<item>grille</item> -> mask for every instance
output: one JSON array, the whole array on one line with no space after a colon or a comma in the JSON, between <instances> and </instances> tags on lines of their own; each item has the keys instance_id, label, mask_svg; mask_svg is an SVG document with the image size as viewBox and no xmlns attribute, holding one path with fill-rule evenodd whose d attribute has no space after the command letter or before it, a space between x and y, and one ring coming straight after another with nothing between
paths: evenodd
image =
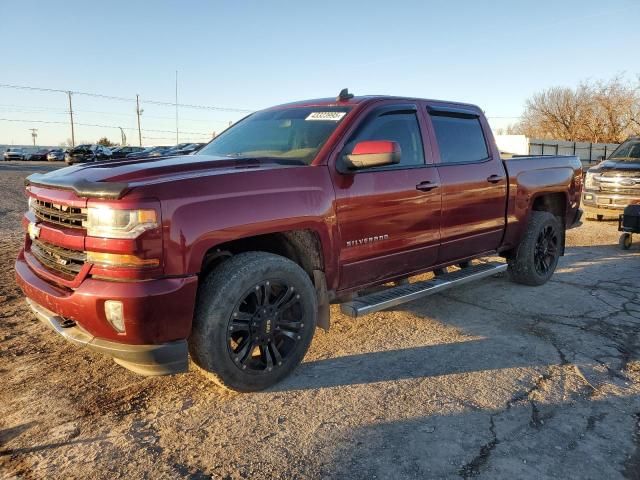
<instances>
[{"instance_id":1,"label":"grille","mask_svg":"<svg viewBox=\"0 0 640 480\"><path fill-rule=\"evenodd\" d=\"M600 190L602 194L603 193L613 194L628 195L636 195L640 194L640 185L636 188L625 188L606 186L601 186Z\"/></svg>"},{"instance_id":2,"label":"grille","mask_svg":"<svg viewBox=\"0 0 640 480\"><path fill-rule=\"evenodd\" d=\"M601 176L610 178L611 177L638 177L638 171L636 170L614 170L612 171L605 171L601 173Z\"/></svg>"},{"instance_id":3,"label":"grille","mask_svg":"<svg viewBox=\"0 0 640 480\"><path fill-rule=\"evenodd\" d=\"M31 246L31 253L37 258L39 262L49 270L68 279L74 278L81 270L86 260L86 253L81 251L73 250L57 246L37 240L33 240Z\"/></svg>"},{"instance_id":4,"label":"grille","mask_svg":"<svg viewBox=\"0 0 640 480\"><path fill-rule=\"evenodd\" d=\"M58 204L33 198L32 205L36 217L43 222L47 222L66 227L80 229L84 228L83 224L87 218L86 212L81 208Z\"/></svg>"}]
</instances>

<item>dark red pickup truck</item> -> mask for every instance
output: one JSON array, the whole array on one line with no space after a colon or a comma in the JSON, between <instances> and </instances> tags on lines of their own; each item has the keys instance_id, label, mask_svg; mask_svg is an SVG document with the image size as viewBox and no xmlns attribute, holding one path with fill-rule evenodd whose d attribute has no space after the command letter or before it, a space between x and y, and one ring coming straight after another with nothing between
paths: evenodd
<instances>
[{"instance_id":1,"label":"dark red pickup truck","mask_svg":"<svg viewBox=\"0 0 640 480\"><path fill-rule=\"evenodd\" d=\"M25 243L16 263L17 280L37 316L69 340L113 357L117 363L146 376L187 371L189 357L218 383L247 392L268 387L290 373L305 355L316 327L329 328L329 303L340 302L344 313L355 317L507 269L515 282L539 286L550 278L564 249L564 231L580 222L581 167L577 157L529 157L501 160L486 119L479 107L459 103L384 96L353 97L344 90L339 97L287 104L254 113L225 131L193 156L100 162L30 176L27 180L29 208L24 217ZM409 283L406 278L429 270L438 273L435 279ZM356 292L392 282L398 285L358 296ZM494 253L506 258L506 263L474 260Z\"/></svg>"}]
</instances>

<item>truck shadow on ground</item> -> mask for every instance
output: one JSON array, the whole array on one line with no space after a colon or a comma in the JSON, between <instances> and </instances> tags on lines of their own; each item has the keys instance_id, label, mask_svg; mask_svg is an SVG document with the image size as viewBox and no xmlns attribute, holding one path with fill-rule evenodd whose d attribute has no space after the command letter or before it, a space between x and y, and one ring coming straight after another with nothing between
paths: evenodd
<instances>
[{"instance_id":1,"label":"truck shadow on ground","mask_svg":"<svg viewBox=\"0 0 640 480\"><path fill-rule=\"evenodd\" d=\"M526 287L510 283L505 276L469 286L462 290L453 290L405 304L397 309L419 319L455 328L463 334L461 341L352 355L306 362L301 365L291 377L275 387L271 391L302 390L431 377L454 374L521 367L544 368L567 361L560 347L567 347L572 358L579 354L584 360L604 352L597 342L620 343L610 357L619 357L622 350L625 364L640 358L640 346L628 340L634 333L632 324L640 325L629 305L637 305L640 311L640 288L636 294L629 276L634 274L635 262L620 265L620 256L610 251L597 260L590 259L588 247L572 247L560 266L567 271L558 271L551 281L540 287ZM607 332L607 318L626 314L626 323ZM575 334L588 336L591 344L578 342Z\"/></svg>"},{"instance_id":2,"label":"truck shadow on ground","mask_svg":"<svg viewBox=\"0 0 640 480\"><path fill-rule=\"evenodd\" d=\"M326 431L322 444L337 446L330 455L332 460L323 473L329 477L342 478L471 478L482 474L487 478L576 478L640 478L640 427L636 411L640 411L640 397L635 395L594 400L571 398L561 403L545 403L529 400L518 392L498 409L467 409L447 415L439 414L372 424L353 430Z\"/></svg>"},{"instance_id":3,"label":"truck shadow on ground","mask_svg":"<svg viewBox=\"0 0 640 480\"><path fill-rule=\"evenodd\" d=\"M415 379L473 372L521 367L546 367L553 364L548 354L553 352L536 344L524 349L520 342L515 346L502 339L479 339L447 344L442 344L345 356L336 358L306 362L301 365L292 377L273 387L270 391L285 391L324 388L408 379Z\"/></svg>"}]
</instances>

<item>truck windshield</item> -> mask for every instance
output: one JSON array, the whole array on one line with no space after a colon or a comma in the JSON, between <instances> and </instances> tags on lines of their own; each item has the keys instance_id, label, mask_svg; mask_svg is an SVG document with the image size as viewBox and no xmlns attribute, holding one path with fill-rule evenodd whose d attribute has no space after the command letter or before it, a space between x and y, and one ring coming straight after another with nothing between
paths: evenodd
<instances>
[{"instance_id":1,"label":"truck windshield","mask_svg":"<svg viewBox=\"0 0 640 480\"><path fill-rule=\"evenodd\" d=\"M311 163L320 149L348 112L351 107L298 107L258 112L251 115L222 133L197 153L199 155L213 155L236 158L256 158L267 157L299 162L307 165Z\"/></svg>"},{"instance_id":2,"label":"truck windshield","mask_svg":"<svg viewBox=\"0 0 640 480\"><path fill-rule=\"evenodd\" d=\"M620 146L609 158L610 160L627 161L633 161L635 162L640 161L640 141L627 141Z\"/></svg>"}]
</instances>

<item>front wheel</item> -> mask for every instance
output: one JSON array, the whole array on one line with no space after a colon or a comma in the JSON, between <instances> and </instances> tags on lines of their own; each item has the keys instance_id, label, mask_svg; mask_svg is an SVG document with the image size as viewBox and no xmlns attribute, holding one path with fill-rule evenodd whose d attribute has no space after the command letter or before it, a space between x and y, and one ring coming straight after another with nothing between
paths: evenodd
<instances>
[{"instance_id":1,"label":"front wheel","mask_svg":"<svg viewBox=\"0 0 640 480\"><path fill-rule=\"evenodd\" d=\"M189 347L193 361L213 380L223 387L244 392L257 391L270 387L291 373L302 360L311 342L316 327L317 303L315 289L309 277L301 267L287 258L263 252L250 252L237 255L225 261L208 275L199 288L197 304Z\"/></svg>"},{"instance_id":2,"label":"front wheel","mask_svg":"<svg viewBox=\"0 0 640 480\"><path fill-rule=\"evenodd\" d=\"M508 274L513 282L534 286L545 284L553 274L557 266L562 246L564 231L558 218L548 212L540 211L532 211L526 232L508 261Z\"/></svg>"}]
</instances>

